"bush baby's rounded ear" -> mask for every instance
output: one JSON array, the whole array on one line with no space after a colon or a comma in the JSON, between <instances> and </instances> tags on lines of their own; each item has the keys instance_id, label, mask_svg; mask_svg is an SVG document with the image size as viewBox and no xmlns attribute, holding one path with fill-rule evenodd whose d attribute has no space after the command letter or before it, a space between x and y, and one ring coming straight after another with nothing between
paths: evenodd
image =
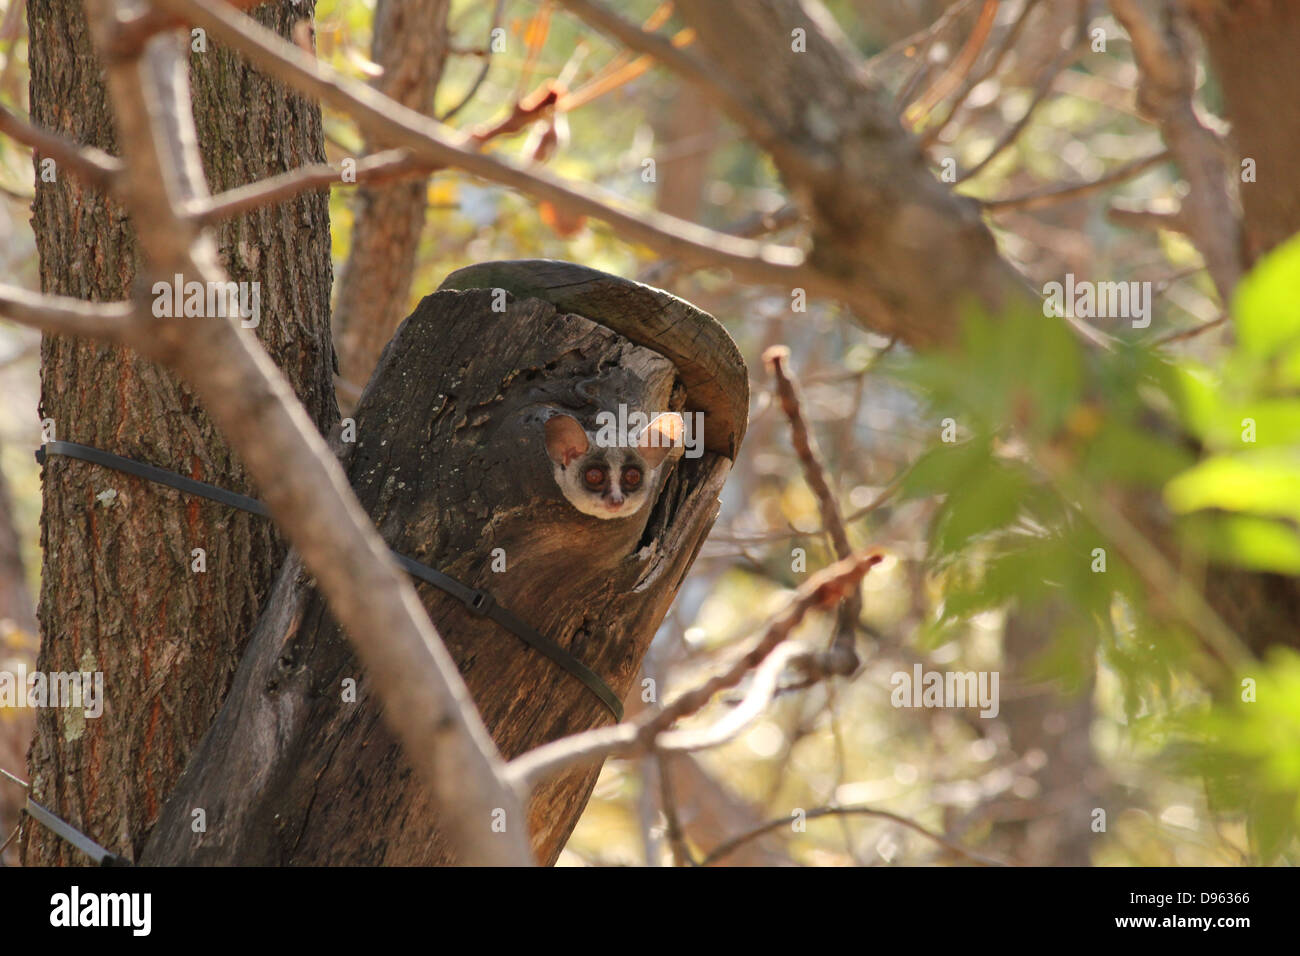
<instances>
[{"instance_id":1,"label":"bush baby's rounded ear","mask_svg":"<svg viewBox=\"0 0 1300 956\"><path fill-rule=\"evenodd\" d=\"M658 416L648 424L639 437L638 444L642 454L651 467L658 467L670 448L681 442L684 431L684 423L681 415L674 413L665 413Z\"/></svg>"},{"instance_id":2,"label":"bush baby's rounded ear","mask_svg":"<svg viewBox=\"0 0 1300 956\"><path fill-rule=\"evenodd\" d=\"M585 454L590 446L586 432L574 417L564 414L557 414L546 421L544 427L547 452L552 461L562 467L566 467L573 461Z\"/></svg>"}]
</instances>

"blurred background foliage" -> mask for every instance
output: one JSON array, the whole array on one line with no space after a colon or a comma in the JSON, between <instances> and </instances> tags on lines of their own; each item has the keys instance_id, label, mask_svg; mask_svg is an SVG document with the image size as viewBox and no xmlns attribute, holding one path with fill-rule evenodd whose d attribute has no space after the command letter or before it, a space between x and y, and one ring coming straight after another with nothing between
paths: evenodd
<instances>
[{"instance_id":1,"label":"blurred background foliage","mask_svg":"<svg viewBox=\"0 0 1300 956\"><path fill-rule=\"evenodd\" d=\"M1153 283L1154 317L1148 330L1099 319L1112 345L1093 349L1065 324L1038 314L970 316L959 347L920 355L861 328L837 305L812 299L798 312L790 290L756 288L658 259L599 223L573 219L503 188L448 170L430 179L427 219L409 308L459 266L487 259L559 257L660 285L717 315L739 343L753 376L750 432L725 494L721 516L644 665L662 700L702 681L787 600L793 587L834 557L759 357L767 346L784 343L854 547L882 546L890 556L866 578L857 677L781 695L764 718L726 747L690 757L609 762L561 861L572 865L660 863L687 851L696 857L762 821L832 804L890 810L997 859L1031 863L1210 865L1297 861L1300 818L1300 657L1284 651L1256 661L1201 596L1217 561L1293 576L1300 570L1300 241L1273 252L1239 289L1229 323L1196 251L1173 232L1124 230L1108 221L1096 196L991 218L1003 254L1038 285L1066 274ZM461 131L493 123L544 81L561 84L550 172L608 188L637 208L657 208L719 228L801 245L806 235L769 160L691 91L547 4L473 0L455 0L450 15L450 55L434 110ZM1131 106L1137 76L1124 35L1103 15L1110 48L1072 62L1016 141L957 189L978 198L1023 194L1054 183L1085 182L1164 147ZM36 404L39 342L29 330L0 325L0 467L10 483L7 510L35 594L39 511ZM881 864L956 860L940 846L892 820L866 816L829 816L746 843L722 863ZM1035 80L1072 18L1047 12L1030 24L998 74L972 90L958 124L939 129L938 152L972 169L1029 106ZM905 38L938 19L946 3L839 0L827 6L903 105L923 66ZM927 670L1000 671L1002 711L991 720L974 710L893 708L890 677L919 663ZM31 288L38 282L27 208L32 190L30 153L0 139L0 273ZM355 77L370 77L371 2L323 0L316 5L317 55ZM12 11L0 32L0 100L25 112L26 44ZM1177 172L1163 163L1108 190L1152 208L1179 195ZM1156 547L1157 532L1122 504L1145 496L1168 503L1184 546L1174 555ZM349 253L351 194L339 188L330 195L336 272ZM327 108L325 126L330 161L360 153L357 130ZM654 0L629 0L618 9L671 35L682 25ZM9 622L0 663L35 654L31 624ZM524 163L537 153L537 126L486 147ZM825 644L835 622L829 616L809 618L793 636ZM934 129L939 110L906 117L921 132ZM485 57L494 25L504 30L504 50ZM703 724L727 712L724 698L695 718ZM1202 77L1205 103L1218 102L1211 79Z\"/></svg>"}]
</instances>

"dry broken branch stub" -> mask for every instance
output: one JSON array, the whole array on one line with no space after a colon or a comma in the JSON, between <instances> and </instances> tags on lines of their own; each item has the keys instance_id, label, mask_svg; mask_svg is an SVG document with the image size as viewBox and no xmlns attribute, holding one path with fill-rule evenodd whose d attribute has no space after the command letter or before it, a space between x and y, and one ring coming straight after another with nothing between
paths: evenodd
<instances>
[{"instance_id":1,"label":"dry broken branch stub","mask_svg":"<svg viewBox=\"0 0 1300 956\"><path fill-rule=\"evenodd\" d=\"M443 290L425 298L390 342L356 412L357 440L345 462L351 483L389 545L481 589L568 650L626 696L652 638L714 520L731 459L713 448L736 449L745 426L747 377L738 351L716 320L663 292L565 262L485 263L486 289L462 269ZM438 863L452 860L437 826L432 802L386 729L351 650L293 562L282 573L223 709L162 814L142 860L148 863ZM581 515L564 500L550 472L541 425L549 409L564 409L579 418L620 403L643 410L703 410L706 449L699 458L679 460L653 503L627 519L602 520ZM441 592L421 586L421 596L506 759L561 736L609 723L609 713L587 688L502 629ZM541 862L553 862L585 804L598 768L578 768L540 787L528 809L534 849ZM189 812L194 805L208 808L209 832L192 834ZM358 680L356 703L343 700L346 678ZM507 276L532 294L503 292Z\"/></svg>"}]
</instances>

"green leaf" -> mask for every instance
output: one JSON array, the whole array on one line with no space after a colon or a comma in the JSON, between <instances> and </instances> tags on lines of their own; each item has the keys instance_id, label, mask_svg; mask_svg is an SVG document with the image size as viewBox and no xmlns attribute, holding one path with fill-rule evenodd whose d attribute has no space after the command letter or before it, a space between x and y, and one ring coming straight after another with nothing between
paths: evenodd
<instances>
[{"instance_id":1,"label":"green leaf","mask_svg":"<svg viewBox=\"0 0 1300 956\"><path fill-rule=\"evenodd\" d=\"M1194 464L1194 459L1189 451L1150 431L1142 431L1111 416L1105 420L1097 434L1088 447L1084 465L1088 477L1158 485L1162 484Z\"/></svg>"},{"instance_id":2,"label":"green leaf","mask_svg":"<svg viewBox=\"0 0 1300 956\"><path fill-rule=\"evenodd\" d=\"M1185 425L1196 435L1204 437L1222 421L1222 384L1210 370L1190 363L1178 365L1173 374L1173 394Z\"/></svg>"},{"instance_id":3,"label":"green leaf","mask_svg":"<svg viewBox=\"0 0 1300 956\"><path fill-rule=\"evenodd\" d=\"M1300 533L1285 523L1266 518L1242 515L1207 514L1195 517L1186 529L1189 539L1215 560L1255 570L1300 576Z\"/></svg>"},{"instance_id":4,"label":"green leaf","mask_svg":"<svg viewBox=\"0 0 1300 956\"><path fill-rule=\"evenodd\" d=\"M990 449L987 441L977 439L964 442L940 444L921 456L909 470L902 483L901 495L904 499L946 494L963 483L967 477L978 473L990 465Z\"/></svg>"},{"instance_id":5,"label":"green leaf","mask_svg":"<svg viewBox=\"0 0 1300 956\"><path fill-rule=\"evenodd\" d=\"M959 550L971 539L1006 526L1017 517L1022 502L1030 493L1029 484L1018 470L990 461L985 467L967 476L963 482L951 490L936 519L936 529L932 543L937 554L952 554Z\"/></svg>"},{"instance_id":6,"label":"green leaf","mask_svg":"<svg viewBox=\"0 0 1300 956\"><path fill-rule=\"evenodd\" d=\"M1239 342L1242 349L1258 357L1271 357L1287 346L1300 342L1300 305L1295 298L1300 286L1300 235L1279 246L1260 261L1238 286L1234 299L1233 309Z\"/></svg>"},{"instance_id":7,"label":"green leaf","mask_svg":"<svg viewBox=\"0 0 1300 956\"><path fill-rule=\"evenodd\" d=\"M1188 513L1209 507L1251 514L1290 516L1300 520L1300 449L1265 448L1254 452L1215 456L1199 464L1170 481L1165 488L1164 496L1171 509L1178 513Z\"/></svg>"}]
</instances>

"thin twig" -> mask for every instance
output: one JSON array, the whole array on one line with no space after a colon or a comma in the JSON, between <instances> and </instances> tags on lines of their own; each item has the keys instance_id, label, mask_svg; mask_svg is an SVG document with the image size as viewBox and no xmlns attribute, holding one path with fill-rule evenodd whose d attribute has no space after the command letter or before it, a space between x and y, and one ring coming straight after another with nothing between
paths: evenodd
<instances>
[{"instance_id":1,"label":"thin twig","mask_svg":"<svg viewBox=\"0 0 1300 956\"><path fill-rule=\"evenodd\" d=\"M852 555L852 547L839 505L826 477L825 469L803 413L796 380L788 365L790 350L782 344L767 348L762 359L775 380L777 394L783 410L790 423L792 443L801 463L805 479L818 502L823 524L829 535L837 558L843 560ZM861 593L855 588L844 602L833 645L835 651L856 664L854 641L857 623L862 613Z\"/></svg>"},{"instance_id":2,"label":"thin twig","mask_svg":"<svg viewBox=\"0 0 1300 956\"><path fill-rule=\"evenodd\" d=\"M856 805L852 806L831 806L816 808L804 812L803 819L810 820L826 816L847 815L864 815L886 819L912 830L935 842L951 852L982 866L1006 866L1010 864L977 853L950 840L899 814L867 806ZM701 867L711 865L733 852L745 843L769 832L791 824L793 815L770 820L754 829L730 839L716 847L700 862Z\"/></svg>"},{"instance_id":3,"label":"thin twig","mask_svg":"<svg viewBox=\"0 0 1300 956\"><path fill-rule=\"evenodd\" d=\"M1021 31L1041 0L1027 0L1023 9L1004 37L985 70L976 75L969 76L955 97L944 118L924 131L920 138L922 149L927 149L936 142L951 123L976 87L997 72L1007 55L1014 47Z\"/></svg>"},{"instance_id":4,"label":"thin twig","mask_svg":"<svg viewBox=\"0 0 1300 956\"><path fill-rule=\"evenodd\" d=\"M20 820L4 843L0 845L0 860L2 860L5 852L16 839L21 831L22 825Z\"/></svg>"},{"instance_id":5,"label":"thin twig","mask_svg":"<svg viewBox=\"0 0 1300 956\"><path fill-rule=\"evenodd\" d=\"M1062 186L1055 186L1017 196L981 201L982 208L987 212L1030 211L1083 197L1111 186L1131 179L1154 167L1170 160L1172 156L1167 149L1156 154L1128 162L1089 182Z\"/></svg>"},{"instance_id":6,"label":"thin twig","mask_svg":"<svg viewBox=\"0 0 1300 956\"><path fill-rule=\"evenodd\" d=\"M1188 340L1220 326L1229 321L1231 317L1227 312L1205 323L1199 324L1189 329L1174 332L1153 341L1152 346L1158 347L1181 341Z\"/></svg>"},{"instance_id":7,"label":"thin twig","mask_svg":"<svg viewBox=\"0 0 1300 956\"><path fill-rule=\"evenodd\" d=\"M1106 212L1107 220L1113 224L1127 228L1139 230L1167 230L1186 234L1190 226L1180 208L1170 211L1148 208L1133 208L1122 205L1111 205Z\"/></svg>"},{"instance_id":8,"label":"thin twig","mask_svg":"<svg viewBox=\"0 0 1300 956\"><path fill-rule=\"evenodd\" d=\"M959 184L974 178L1018 139L1039 107L1051 93L1055 77L1087 48L1085 44L1080 43L1076 38L1069 47L1061 51L1045 69L1039 80L1030 103L1022 115L1003 135L977 164L969 170L959 175L956 181Z\"/></svg>"},{"instance_id":9,"label":"thin twig","mask_svg":"<svg viewBox=\"0 0 1300 956\"><path fill-rule=\"evenodd\" d=\"M342 168L327 164L312 164L186 205L185 212L200 224L207 225L257 207L284 201L307 190L345 185L372 184L426 176L442 167L412 157L406 149L391 149L357 160L352 179L344 180ZM497 137L518 131L553 107L557 94L553 89L545 88L521 104L517 103L506 118L471 134L470 141L481 146Z\"/></svg>"},{"instance_id":10,"label":"thin twig","mask_svg":"<svg viewBox=\"0 0 1300 956\"><path fill-rule=\"evenodd\" d=\"M883 556L880 552L867 552L839 562L813 576L797 592L785 609L770 622L761 638L723 672L677 698L659 712L650 712L639 720L570 736L531 750L507 764L507 775L522 795L542 779L573 765L593 762L615 755L634 755L655 749L689 751L717 745L736 733L759 712L776 688L777 680L783 667L798 656L811 657L807 649L792 645L782 650L780 645L811 609L835 606ZM668 731L677 720L701 710L714 695L740 683L757 666L763 673L756 677L744 702L718 724L701 731Z\"/></svg>"},{"instance_id":11,"label":"thin twig","mask_svg":"<svg viewBox=\"0 0 1300 956\"><path fill-rule=\"evenodd\" d=\"M412 155L439 165L456 166L472 174L530 194L572 212L603 220L627 238L639 241L661 252L697 263L729 268L741 277L765 283L807 287L832 296L855 298L854 289L805 265L803 253L794 248L773 246L729 236L655 211L631 212L621 208L622 199L607 191L574 183L565 183L541 171L529 171L472 149L469 136L453 136L435 121L391 101L373 89L328 67L248 18L209 0L159 0L160 4L207 29L210 35L243 52L255 65L303 93L317 98L351 115L371 138L409 149Z\"/></svg>"},{"instance_id":12,"label":"thin twig","mask_svg":"<svg viewBox=\"0 0 1300 956\"><path fill-rule=\"evenodd\" d=\"M444 123L450 120L466 106L476 95L489 73L492 61L492 44L493 34L499 26L504 6L505 0L496 0L488 32L488 38L483 50L482 57L483 61L478 73L465 94L457 104L438 117L439 121Z\"/></svg>"},{"instance_id":13,"label":"thin twig","mask_svg":"<svg viewBox=\"0 0 1300 956\"><path fill-rule=\"evenodd\" d=\"M308 165L200 200L188 203L182 211L201 225L209 225L261 206L282 202L308 190L344 185L384 182L427 175L433 168L427 163L413 160L407 150L395 149L374 154L356 161L355 179L344 180L342 168L327 164Z\"/></svg>"},{"instance_id":14,"label":"thin twig","mask_svg":"<svg viewBox=\"0 0 1300 956\"><path fill-rule=\"evenodd\" d=\"M102 341L121 344L129 341L133 328L132 320L137 315L135 306L127 302L105 303L94 303L70 297L47 295L5 284L0 286L0 316L49 333L82 336Z\"/></svg>"},{"instance_id":15,"label":"thin twig","mask_svg":"<svg viewBox=\"0 0 1300 956\"><path fill-rule=\"evenodd\" d=\"M937 81L905 109L905 119L912 128L931 112L938 103L955 90L963 79L969 79L970 73L983 49L993 25L1000 0L984 0L984 4L973 29L958 55Z\"/></svg>"}]
</instances>

